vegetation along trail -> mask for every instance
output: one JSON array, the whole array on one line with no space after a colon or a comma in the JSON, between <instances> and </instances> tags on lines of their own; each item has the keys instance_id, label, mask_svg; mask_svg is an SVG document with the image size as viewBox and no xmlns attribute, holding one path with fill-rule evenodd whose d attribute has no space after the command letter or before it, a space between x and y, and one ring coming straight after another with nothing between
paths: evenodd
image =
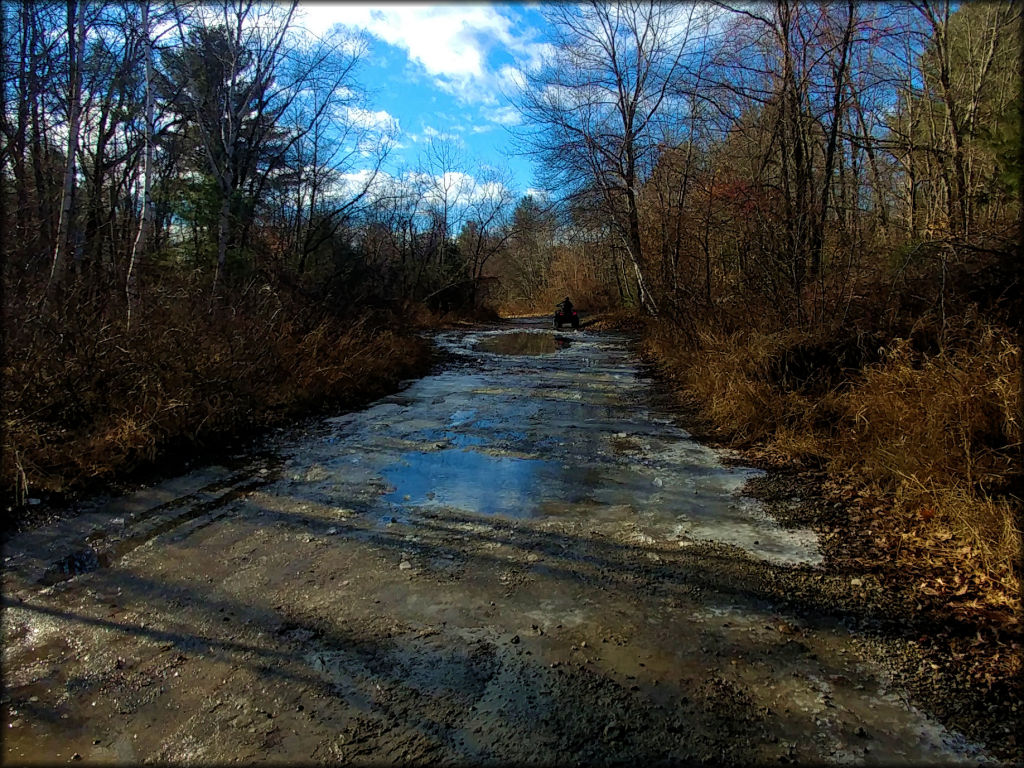
<instances>
[{"instance_id":1,"label":"vegetation along trail","mask_svg":"<svg viewBox=\"0 0 1024 768\"><path fill-rule=\"evenodd\" d=\"M536 319L438 333L436 342L452 355L445 368L364 409L277 435L257 455L234 457L234 468L208 466L63 521L15 535L7 544L3 589L5 762L311 760L589 763L622 760L970 762L988 759L984 749L915 708L886 672L884 660L901 651L881 633L855 633L831 609L824 590L806 592L823 558L813 531L782 527L740 489L761 471L728 465L722 454L695 442L660 409L625 336L594 331L556 333ZM782 599L795 593L818 594L801 607Z\"/></svg>"}]
</instances>

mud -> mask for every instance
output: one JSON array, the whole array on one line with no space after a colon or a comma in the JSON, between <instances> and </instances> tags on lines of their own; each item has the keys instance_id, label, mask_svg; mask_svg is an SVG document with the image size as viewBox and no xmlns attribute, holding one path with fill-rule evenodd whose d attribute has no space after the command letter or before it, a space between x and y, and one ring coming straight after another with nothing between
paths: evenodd
<instances>
[{"instance_id":1,"label":"mud","mask_svg":"<svg viewBox=\"0 0 1024 768\"><path fill-rule=\"evenodd\" d=\"M591 763L652 761L945 763L990 761L988 751L914 706L885 669L886 640L857 633L807 583L823 579L817 534L791 521L784 527L741 489L762 471L726 464L721 454L694 441L659 406L622 336L581 330L563 345L543 320L438 334L437 343L452 354L452 366L364 409L281 435L230 467L207 467L79 515L11 538L4 555L4 759L8 762L330 762Z\"/></svg>"}]
</instances>

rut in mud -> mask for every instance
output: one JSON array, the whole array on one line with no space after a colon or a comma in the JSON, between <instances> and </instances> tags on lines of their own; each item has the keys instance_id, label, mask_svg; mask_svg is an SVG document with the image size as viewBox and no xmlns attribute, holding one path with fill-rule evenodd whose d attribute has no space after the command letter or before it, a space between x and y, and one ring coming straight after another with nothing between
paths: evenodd
<instances>
[{"instance_id":1,"label":"rut in mud","mask_svg":"<svg viewBox=\"0 0 1024 768\"><path fill-rule=\"evenodd\" d=\"M622 336L550 331L537 322L521 321L479 331L442 333L436 340L454 355L452 365L371 406L270 440L259 457L239 457L235 468L210 467L106 504L76 518L16 536L6 547L4 582L4 758L9 761L225 761L229 760L332 761L582 762L707 760L936 762L985 759L982 750L910 706L876 660L885 647L850 633L823 604L814 616L787 614L772 601L822 561L813 532L780 527L740 490L758 471L730 466L659 413Z\"/></svg>"}]
</instances>

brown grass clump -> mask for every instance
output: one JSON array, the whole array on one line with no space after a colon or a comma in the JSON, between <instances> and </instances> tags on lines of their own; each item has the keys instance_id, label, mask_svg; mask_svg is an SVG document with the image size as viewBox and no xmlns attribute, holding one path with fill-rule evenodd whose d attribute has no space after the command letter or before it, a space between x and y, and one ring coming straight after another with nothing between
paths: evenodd
<instances>
[{"instance_id":1,"label":"brown grass clump","mask_svg":"<svg viewBox=\"0 0 1024 768\"><path fill-rule=\"evenodd\" d=\"M794 445L798 434L805 434L801 428L810 402L796 391L782 392L773 382L773 367L783 350L804 340L806 335L796 332L768 334L742 330L728 335L703 332L698 349L678 345L671 328L656 325L648 334L644 343L646 353L659 361L680 389L680 395L713 423L725 441L738 448L774 437ZM806 437L800 437L803 451L816 454L817 446L806 442Z\"/></svg>"},{"instance_id":2,"label":"brown grass clump","mask_svg":"<svg viewBox=\"0 0 1024 768\"><path fill-rule=\"evenodd\" d=\"M847 415L852 427L837 459L853 462L864 476L887 487L919 487L924 479L981 490L1000 486L1012 469L1015 455L1011 447L1020 443L1020 350L1004 335L987 328L979 338L933 356L913 352L909 341L897 339L886 352L885 361L868 367L846 401Z\"/></svg>"}]
</instances>

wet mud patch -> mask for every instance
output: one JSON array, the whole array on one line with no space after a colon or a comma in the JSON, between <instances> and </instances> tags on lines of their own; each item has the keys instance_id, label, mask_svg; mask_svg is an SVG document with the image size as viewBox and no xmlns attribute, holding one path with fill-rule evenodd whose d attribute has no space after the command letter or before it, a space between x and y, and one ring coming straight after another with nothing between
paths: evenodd
<instances>
[{"instance_id":1,"label":"wet mud patch","mask_svg":"<svg viewBox=\"0 0 1024 768\"><path fill-rule=\"evenodd\" d=\"M482 340L478 344L476 348L482 351L506 355L543 355L552 354L570 346L571 341L567 338L546 333L515 332L491 336Z\"/></svg>"}]
</instances>

